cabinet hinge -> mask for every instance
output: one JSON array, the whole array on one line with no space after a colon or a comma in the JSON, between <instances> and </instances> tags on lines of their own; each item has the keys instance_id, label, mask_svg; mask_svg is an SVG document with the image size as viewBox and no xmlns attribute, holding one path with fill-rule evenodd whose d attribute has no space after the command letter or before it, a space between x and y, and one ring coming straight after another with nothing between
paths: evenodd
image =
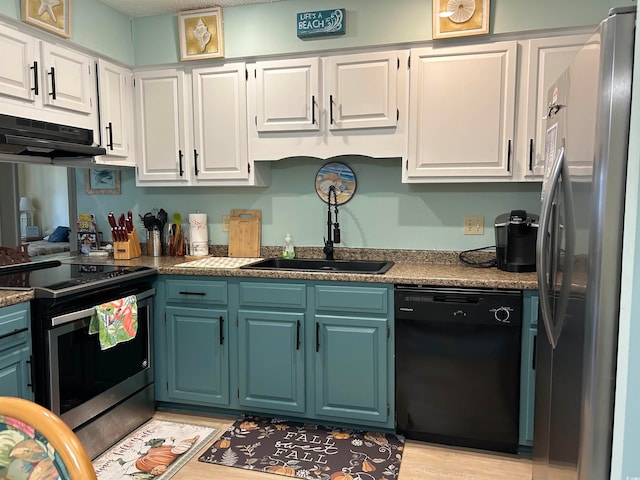
<instances>
[{"instance_id":1,"label":"cabinet hinge","mask_svg":"<svg viewBox=\"0 0 640 480\"><path fill-rule=\"evenodd\" d=\"M248 81L249 74L247 69L245 69L245 79Z\"/></svg>"},{"instance_id":2,"label":"cabinet hinge","mask_svg":"<svg viewBox=\"0 0 640 480\"><path fill-rule=\"evenodd\" d=\"M390 406L391 405L387 404L387 418L389 417L390 413Z\"/></svg>"},{"instance_id":3,"label":"cabinet hinge","mask_svg":"<svg viewBox=\"0 0 640 480\"><path fill-rule=\"evenodd\" d=\"M408 170L408 158L405 163L405 170Z\"/></svg>"},{"instance_id":4,"label":"cabinet hinge","mask_svg":"<svg viewBox=\"0 0 640 480\"><path fill-rule=\"evenodd\" d=\"M254 116L254 122L257 128L257 116L258 115Z\"/></svg>"},{"instance_id":5,"label":"cabinet hinge","mask_svg":"<svg viewBox=\"0 0 640 480\"><path fill-rule=\"evenodd\" d=\"M253 74L254 72L254 78L258 79L257 78L257 69L254 69Z\"/></svg>"},{"instance_id":6,"label":"cabinet hinge","mask_svg":"<svg viewBox=\"0 0 640 480\"><path fill-rule=\"evenodd\" d=\"M239 319L237 315L236 317L236 327L240 326L239 325Z\"/></svg>"},{"instance_id":7,"label":"cabinet hinge","mask_svg":"<svg viewBox=\"0 0 640 480\"><path fill-rule=\"evenodd\" d=\"M387 326L387 337L389 340L390 336L390 328L391 327Z\"/></svg>"},{"instance_id":8,"label":"cabinet hinge","mask_svg":"<svg viewBox=\"0 0 640 480\"><path fill-rule=\"evenodd\" d=\"M397 61L397 68L399 71L400 65L400 60L398 56Z\"/></svg>"},{"instance_id":9,"label":"cabinet hinge","mask_svg":"<svg viewBox=\"0 0 640 480\"><path fill-rule=\"evenodd\" d=\"M168 393L169 390L169 384L167 380L166 385L166 389Z\"/></svg>"},{"instance_id":10,"label":"cabinet hinge","mask_svg":"<svg viewBox=\"0 0 640 480\"><path fill-rule=\"evenodd\" d=\"M133 86L135 89L136 85L136 80L137 79L133 78Z\"/></svg>"},{"instance_id":11,"label":"cabinet hinge","mask_svg":"<svg viewBox=\"0 0 640 480\"><path fill-rule=\"evenodd\" d=\"M399 109L397 109L397 119L395 120L399 121Z\"/></svg>"},{"instance_id":12,"label":"cabinet hinge","mask_svg":"<svg viewBox=\"0 0 640 480\"><path fill-rule=\"evenodd\" d=\"M240 398L239 391L239 387L237 390L237 398L239 399Z\"/></svg>"},{"instance_id":13,"label":"cabinet hinge","mask_svg":"<svg viewBox=\"0 0 640 480\"><path fill-rule=\"evenodd\" d=\"M248 162L248 172L250 175L251 171L251 166Z\"/></svg>"},{"instance_id":14,"label":"cabinet hinge","mask_svg":"<svg viewBox=\"0 0 640 480\"><path fill-rule=\"evenodd\" d=\"M409 70L411 67L411 57L409 55L407 62L407 66Z\"/></svg>"}]
</instances>

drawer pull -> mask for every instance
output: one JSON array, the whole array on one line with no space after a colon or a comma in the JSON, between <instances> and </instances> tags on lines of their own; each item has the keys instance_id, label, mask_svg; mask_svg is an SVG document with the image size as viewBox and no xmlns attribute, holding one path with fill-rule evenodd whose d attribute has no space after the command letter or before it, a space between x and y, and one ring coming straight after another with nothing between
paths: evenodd
<instances>
[{"instance_id":1,"label":"drawer pull","mask_svg":"<svg viewBox=\"0 0 640 480\"><path fill-rule=\"evenodd\" d=\"M320 332L320 326L318 322L316 322L316 352L319 352L320 346L319 334Z\"/></svg>"},{"instance_id":2,"label":"drawer pull","mask_svg":"<svg viewBox=\"0 0 640 480\"><path fill-rule=\"evenodd\" d=\"M224 330L223 326L224 320L222 316L220 316L219 319L219 341L220 345L223 345L224 341Z\"/></svg>"},{"instance_id":3,"label":"drawer pull","mask_svg":"<svg viewBox=\"0 0 640 480\"><path fill-rule=\"evenodd\" d=\"M298 319L297 321L296 330L296 350L299 350L300 348L300 333L301 323Z\"/></svg>"},{"instance_id":4,"label":"drawer pull","mask_svg":"<svg viewBox=\"0 0 640 480\"><path fill-rule=\"evenodd\" d=\"M179 294L182 295L193 295L202 296L206 296L206 292L202 292L184 291L179 291Z\"/></svg>"}]
</instances>

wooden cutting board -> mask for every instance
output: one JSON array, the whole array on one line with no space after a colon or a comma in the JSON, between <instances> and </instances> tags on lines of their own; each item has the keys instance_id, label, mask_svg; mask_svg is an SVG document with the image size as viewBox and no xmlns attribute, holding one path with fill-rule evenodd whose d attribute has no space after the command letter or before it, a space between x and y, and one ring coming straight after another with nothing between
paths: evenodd
<instances>
[{"instance_id":1,"label":"wooden cutting board","mask_svg":"<svg viewBox=\"0 0 640 480\"><path fill-rule=\"evenodd\" d=\"M230 214L229 235L229 243L228 256L233 257L260 257L261 237L261 210L231 210Z\"/></svg>"}]
</instances>

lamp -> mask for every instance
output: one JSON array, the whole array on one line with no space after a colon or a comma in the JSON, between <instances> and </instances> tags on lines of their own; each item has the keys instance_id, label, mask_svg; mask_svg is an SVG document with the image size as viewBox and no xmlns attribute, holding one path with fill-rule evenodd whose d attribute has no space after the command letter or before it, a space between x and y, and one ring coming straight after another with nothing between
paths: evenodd
<instances>
[{"instance_id":1,"label":"lamp","mask_svg":"<svg viewBox=\"0 0 640 480\"><path fill-rule=\"evenodd\" d=\"M30 198L28 197L20 197L19 205L20 213L20 220L21 236L23 239L27 237L27 226L32 226L32 213L36 210Z\"/></svg>"}]
</instances>

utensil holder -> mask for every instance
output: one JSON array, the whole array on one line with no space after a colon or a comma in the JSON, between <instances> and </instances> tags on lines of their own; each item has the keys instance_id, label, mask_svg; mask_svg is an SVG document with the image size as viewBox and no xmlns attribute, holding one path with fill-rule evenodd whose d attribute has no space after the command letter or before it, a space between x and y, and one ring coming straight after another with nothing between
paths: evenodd
<instances>
[{"instance_id":1,"label":"utensil holder","mask_svg":"<svg viewBox=\"0 0 640 480\"><path fill-rule=\"evenodd\" d=\"M128 241L120 241L114 242L114 259L128 259L135 258L141 256L141 249L136 230L134 226L132 232L128 233Z\"/></svg>"}]
</instances>

